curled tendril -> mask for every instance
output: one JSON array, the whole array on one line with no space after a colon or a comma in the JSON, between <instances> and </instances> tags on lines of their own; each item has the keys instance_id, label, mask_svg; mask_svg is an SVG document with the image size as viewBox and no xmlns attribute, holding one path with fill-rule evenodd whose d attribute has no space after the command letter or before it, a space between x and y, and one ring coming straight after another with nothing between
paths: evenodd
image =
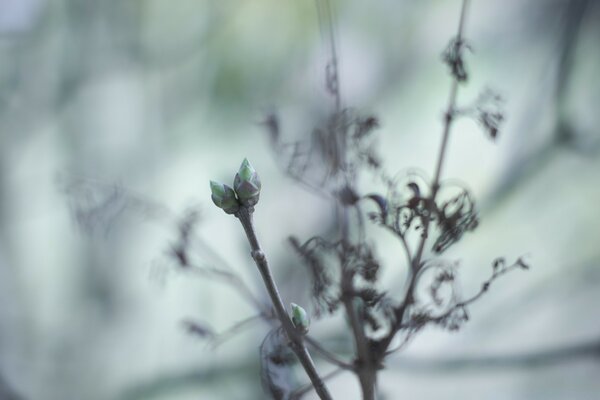
<instances>
[{"instance_id":1,"label":"curled tendril","mask_svg":"<svg viewBox=\"0 0 600 400\"><path fill-rule=\"evenodd\" d=\"M425 312L425 310L437 313L444 313L460 301L459 288L456 281L456 271L458 267L458 263L439 259L437 260L431 260L425 263L421 269L417 278L417 284L421 289L418 291L425 293L420 298L418 308ZM443 291L445 287L449 291Z\"/></svg>"},{"instance_id":2,"label":"curled tendril","mask_svg":"<svg viewBox=\"0 0 600 400\"><path fill-rule=\"evenodd\" d=\"M418 330L428 324L435 324L450 330L456 330L460 328L464 322L468 321L469 317L467 307L479 299L487 292L494 281L505 274L517 269L526 270L530 268L529 264L523 256L518 258L513 264L507 264L505 259L502 257L495 259L492 264L492 273L490 277L482 283L478 292L465 300L462 300L453 279L451 280L447 277L435 278L430 288L430 294L438 281L452 281L452 291L447 304L444 308L446 310L441 312L434 310L435 302L435 298L431 303L423 302L413 305L410 311L408 323L402 327L408 329ZM419 280L422 280L425 271L433 269L444 274L444 263L437 262L425 264L421 271Z\"/></svg>"},{"instance_id":3,"label":"curled tendril","mask_svg":"<svg viewBox=\"0 0 600 400\"><path fill-rule=\"evenodd\" d=\"M387 227L401 237L407 236L411 228L420 231L426 220L433 223L437 228L438 235L433 245L433 252L441 253L460 239L465 232L475 229L478 224L478 218L474 200L469 191L457 183L444 183L440 187L434 204L431 199L431 189L425 177L417 173L407 173L401 176L390 180L386 204L386 212L374 213L370 214L371 220Z\"/></svg>"},{"instance_id":4,"label":"curled tendril","mask_svg":"<svg viewBox=\"0 0 600 400\"><path fill-rule=\"evenodd\" d=\"M418 171L412 170L396 176L388 182L388 199L389 218L382 222L389 226L398 234L404 236L413 227L418 230L423 224L423 219L429 216L430 210L429 203L430 189L427 178Z\"/></svg>"},{"instance_id":5,"label":"curled tendril","mask_svg":"<svg viewBox=\"0 0 600 400\"><path fill-rule=\"evenodd\" d=\"M417 332L429 324L435 324L450 330L457 330L468 318L466 307L468 303L461 300L460 290L456 281L456 270L459 263L442 260L431 260L423 265L417 276L417 285L422 289L417 292L421 293L409 307L405 319L401 325L401 330L407 331L409 336ZM445 292L443 288L449 288Z\"/></svg>"}]
</instances>

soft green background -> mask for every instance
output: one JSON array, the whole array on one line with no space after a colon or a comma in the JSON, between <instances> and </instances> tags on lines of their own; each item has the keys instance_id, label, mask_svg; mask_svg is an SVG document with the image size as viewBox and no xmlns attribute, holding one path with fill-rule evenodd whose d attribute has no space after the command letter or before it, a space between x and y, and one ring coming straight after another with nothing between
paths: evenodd
<instances>
[{"instance_id":1,"label":"soft green background","mask_svg":"<svg viewBox=\"0 0 600 400\"><path fill-rule=\"evenodd\" d=\"M290 233L303 237L325 230L332 210L285 178L275 163L259 121L267 111L279 110L286 136L310 132L315 116L332 106L322 86L328 48L320 33L315 3L308 0L0 0L0 387L9 386L29 400L264 399L258 376L258 346L268 328L260 323L213 351L200 340L185 334L180 322L187 317L209 322L220 331L253 313L234 291L218 283L176 273L165 252L176 233L173 224L145 215L135 207L107 217L111 227L84 234L73 220L74 199L64 193L65 182L83 178L101 200L113 184L180 215L188 206L202 205L200 234L247 280L258 295L265 296L237 223L210 204L208 179L229 180L245 156L251 160L263 179L263 192L256 216L257 229L288 301L303 300L302 272L288 270L296 265L284 240ZM511 259L528 253L532 271L517 272L499 281L485 298L472 307L471 320L457 335L431 329L420 335L403 354L394 357L381 376L380 387L388 399L596 399L600 390L600 358L582 357L550 365L464 368L413 368L410 361L521 354L600 340L600 112L600 7L596 1L509 1L473 0L465 29L474 51L467 59L472 78L458 98L468 104L486 84L493 86L506 98L507 122L495 144L488 140L473 122L461 121L453 129L444 177L458 177L472 188L482 211L482 225L445 255L460 260L464 293L473 293L489 271L490 261L501 254ZM439 55L456 29L460 1L334 1L344 104L380 116L379 147L389 172L413 165L431 173L440 137L442 114L450 83ZM400 246L379 232L378 252L386 261L386 281L399 281L402 272ZM336 399L359 399L355 378L342 374L329 383ZM318 338L339 334L343 321L332 323L316 322L313 331ZM569 18L574 7L588 3L580 23ZM561 65L566 41L568 63Z\"/></svg>"}]
</instances>

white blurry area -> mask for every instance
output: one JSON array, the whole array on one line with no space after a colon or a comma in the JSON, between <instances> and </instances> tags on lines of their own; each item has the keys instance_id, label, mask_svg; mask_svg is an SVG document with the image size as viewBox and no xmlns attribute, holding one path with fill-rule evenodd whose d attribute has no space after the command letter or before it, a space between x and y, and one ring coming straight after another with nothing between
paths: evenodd
<instances>
[{"instance_id":1,"label":"white blurry area","mask_svg":"<svg viewBox=\"0 0 600 400\"><path fill-rule=\"evenodd\" d=\"M290 255L285 239L289 233L304 238L327 227L330 209L283 177L276 165L259 122L265 111L279 109L285 134L311 132L312 116L331 105L321 85L327 56L312 2L159 1L34 0L0 0L0 377L26 399L262 399L257 369L258 346L267 328L259 325L213 351L183 331L181 321L187 317L209 322L219 331L252 314L252 309L228 286L175 273L165 254L177 234L173 223L146 216L134 208L117 215L111 227L83 235L71 216L71 199L62 192L65 182L82 177L100 197L113 183L181 215L187 207L201 204L201 233L259 294L263 293L237 222L211 206L208 179L230 180L243 157L248 157L260 173L265 187L256 214L257 232L280 277ZM487 1L473 2L465 29L475 51L467 59L472 78L459 100L469 103L483 86L491 83L506 99L508 122L494 144L471 122L459 122L453 131L443 176L458 177L471 187L483 210L481 226L444 256L461 260L461 278L466 294L476 291L495 257L502 255L511 260L527 253L533 269L503 278L472 308L471 321L457 334L429 329L414 340L402 356L422 359L519 354L590 341L600 336L599 294L600 168L597 144L600 57L596 48L598 6L590 8L584 19L568 90L560 111L553 100L558 48L566 2ZM414 165L432 173L450 81L439 56L457 26L459 2L377 2L369 6L357 0L336 3L343 103L377 114L381 121L379 148L389 172ZM381 390L391 398L593 399L600 391L598 358L550 366L419 371L397 367L393 359L381 377ZM379 232L377 253L387 260L386 281L400 281L399 244ZM359 399L354 378L343 374L330 382L336 398ZM556 140L556 115L563 111L576 137L571 143ZM343 325L315 323L317 336L334 335Z\"/></svg>"}]
</instances>

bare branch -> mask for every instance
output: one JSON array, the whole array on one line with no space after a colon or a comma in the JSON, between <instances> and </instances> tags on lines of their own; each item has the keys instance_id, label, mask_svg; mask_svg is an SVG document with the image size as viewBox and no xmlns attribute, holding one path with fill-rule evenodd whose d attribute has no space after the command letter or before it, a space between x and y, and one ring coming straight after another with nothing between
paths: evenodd
<instances>
[{"instance_id":1,"label":"bare branch","mask_svg":"<svg viewBox=\"0 0 600 400\"><path fill-rule=\"evenodd\" d=\"M431 220L432 206L435 202L436 197L439 187L442 168L447 148L457 100L458 86L461 80L459 76L454 75L451 86L448 102L446 109L441 144L435 169L435 174L431 186L432 191L427 202L429 211L423 222L422 232L416 253L411 260L411 265L412 271L409 277L409 283L403 300L396 312L396 319L394 325L387 336L380 343L382 349L387 349L403 321L406 310L414 301L414 291L418 272L422 265L422 258L429 231L429 227ZM460 20L456 39L457 43L462 41L464 25L469 1L463 0L462 4Z\"/></svg>"},{"instance_id":2,"label":"bare branch","mask_svg":"<svg viewBox=\"0 0 600 400\"><path fill-rule=\"evenodd\" d=\"M313 384L308 384L294 390L290 395L290 400L298 400L305 395L314 390ZM326 374L321 378L325 381L333 378L346 370L343 368L337 368L330 372L331 373Z\"/></svg>"},{"instance_id":3,"label":"bare branch","mask_svg":"<svg viewBox=\"0 0 600 400\"><path fill-rule=\"evenodd\" d=\"M311 357L303 341L303 337L293 324L286 310L273 277L265 255L260 247L254 228L252 220L253 208L241 207L236 215L243 227L251 248L251 254L262 277L266 288L276 313L277 317L281 323L283 329L289 338L291 347L303 366L317 393L322 400L331 400L332 398L327 389L324 383L319 376Z\"/></svg>"},{"instance_id":4,"label":"bare branch","mask_svg":"<svg viewBox=\"0 0 600 400\"><path fill-rule=\"evenodd\" d=\"M324 359L331 363L336 365L342 369L353 370L355 369L353 365L339 358L339 357L323 347L318 341L313 338L309 336L305 336L305 340L307 344L317 351Z\"/></svg>"}]
</instances>

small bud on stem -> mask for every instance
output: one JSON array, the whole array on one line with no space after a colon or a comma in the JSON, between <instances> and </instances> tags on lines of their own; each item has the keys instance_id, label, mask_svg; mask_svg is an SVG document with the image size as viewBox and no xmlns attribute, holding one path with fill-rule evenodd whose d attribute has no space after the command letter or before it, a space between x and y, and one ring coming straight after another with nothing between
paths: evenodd
<instances>
[{"instance_id":1,"label":"small bud on stem","mask_svg":"<svg viewBox=\"0 0 600 400\"><path fill-rule=\"evenodd\" d=\"M292 322L297 329L303 334L305 334L309 331L310 319L306 311L300 306L294 303L291 303L291 307L292 311L291 315L292 317Z\"/></svg>"}]
</instances>

